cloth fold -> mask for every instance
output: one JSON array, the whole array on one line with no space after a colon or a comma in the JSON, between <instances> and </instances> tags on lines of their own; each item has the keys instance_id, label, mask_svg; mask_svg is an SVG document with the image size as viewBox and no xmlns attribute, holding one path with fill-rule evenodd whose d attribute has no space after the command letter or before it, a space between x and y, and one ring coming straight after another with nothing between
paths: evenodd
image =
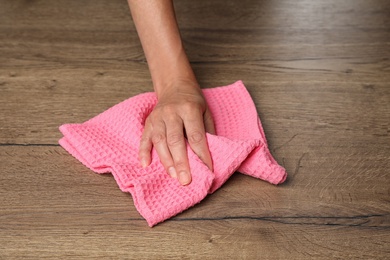
<instances>
[{"instance_id":1,"label":"cloth fold","mask_svg":"<svg viewBox=\"0 0 390 260\"><path fill-rule=\"evenodd\" d=\"M202 90L214 120L216 135L206 134L209 147L213 162L214 171L212 173L207 167L187 145L187 150L192 178L192 182L186 186L181 186L177 180L170 177L162 165L155 150L152 150L152 162L148 167L142 168L138 160L138 148L144 125L145 120L157 103L156 95L150 92L138 95L128 99L112 107L82 124L66 124L59 127L64 137L59 140L60 145L86 166L96 173L112 173L121 191L131 193L135 205L137 209L151 227L195 205L222 186L232 174L236 171L276 184L282 183L287 177L286 170L276 162L269 151L263 129L254 104L242 81L237 81L232 85Z\"/></svg>"}]
</instances>

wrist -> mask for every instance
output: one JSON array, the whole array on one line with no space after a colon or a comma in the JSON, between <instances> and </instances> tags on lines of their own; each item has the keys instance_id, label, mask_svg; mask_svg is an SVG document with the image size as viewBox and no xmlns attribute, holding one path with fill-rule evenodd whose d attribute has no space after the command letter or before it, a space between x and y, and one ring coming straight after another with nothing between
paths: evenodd
<instances>
[{"instance_id":1,"label":"wrist","mask_svg":"<svg viewBox=\"0 0 390 260\"><path fill-rule=\"evenodd\" d=\"M155 92L159 100L164 98L168 98L172 96L181 94L194 95L202 95L202 92L200 87L198 83L195 78L187 78L180 75L170 80L166 80L165 82L155 86Z\"/></svg>"},{"instance_id":2,"label":"wrist","mask_svg":"<svg viewBox=\"0 0 390 260\"><path fill-rule=\"evenodd\" d=\"M195 75L187 58L187 57L183 51L182 55L178 55L174 60L172 56L168 59L166 59L164 63L160 63L158 67L151 68L151 73L153 84L154 89L157 96L159 98L164 95L169 95L182 92L191 93L196 93L201 92L200 87L196 79Z\"/></svg>"}]
</instances>

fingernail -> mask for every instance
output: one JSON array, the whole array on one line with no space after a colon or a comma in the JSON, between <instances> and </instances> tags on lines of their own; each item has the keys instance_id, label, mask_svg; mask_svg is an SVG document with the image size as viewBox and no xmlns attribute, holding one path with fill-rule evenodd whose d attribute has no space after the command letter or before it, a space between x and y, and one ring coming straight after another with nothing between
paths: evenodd
<instances>
[{"instance_id":1,"label":"fingernail","mask_svg":"<svg viewBox=\"0 0 390 260\"><path fill-rule=\"evenodd\" d=\"M209 170L213 172L213 164L211 163L207 163L209 164L206 164L209 169Z\"/></svg>"},{"instance_id":2,"label":"fingernail","mask_svg":"<svg viewBox=\"0 0 390 260\"><path fill-rule=\"evenodd\" d=\"M172 178L177 178L177 174L175 168L173 167L169 167L168 172Z\"/></svg>"},{"instance_id":3,"label":"fingernail","mask_svg":"<svg viewBox=\"0 0 390 260\"><path fill-rule=\"evenodd\" d=\"M191 178L189 174L187 172L183 171L179 172L179 182L183 185L187 185L191 182Z\"/></svg>"},{"instance_id":4,"label":"fingernail","mask_svg":"<svg viewBox=\"0 0 390 260\"><path fill-rule=\"evenodd\" d=\"M144 169L145 168L148 166L148 161L147 163L146 159L141 159L141 165Z\"/></svg>"}]
</instances>

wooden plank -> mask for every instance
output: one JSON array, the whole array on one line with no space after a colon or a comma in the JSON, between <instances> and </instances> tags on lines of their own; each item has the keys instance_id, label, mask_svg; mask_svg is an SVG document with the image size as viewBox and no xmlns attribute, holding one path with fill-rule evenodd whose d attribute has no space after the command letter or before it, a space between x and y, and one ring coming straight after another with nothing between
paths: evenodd
<instances>
[{"instance_id":1,"label":"wooden plank","mask_svg":"<svg viewBox=\"0 0 390 260\"><path fill-rule=\"evenodd\" d=\"M218 3L191 3L191 1L181 1L177 3L179 20L190 58L195 62L220 61L238 61L280 59L318 59L331 56L346 59L352 59L356 57L377 58L389 58L389 41L390 35L387 29L390 22L388 18L389 5L387 1L379 0L369 3L350 1L339 3L332 0L333 4L313 3L306 1L295 1L293 5L290 1L271 2L273 4L255 3L251 1L233 1L228 5ZM5 7L1 17L0 29L4 37L1 44L4 51L1 59L15 59L59 62L84 57L88 62L93 58L98 61L115 60L128 60L143 61L143 55L126 3L113 1L108 4L104 1L94 1L81 7L71 1L59 1L57 5L35 2L34 4L22 1L3 4ZM58 9L62 4L65 8ZM50 20L55 15L56 20Z\"/></svg>"},{"instance_id":2,"label":"wooden plank","mask_svg":"<svg viewBox=\"0 0 390 260\"><path fill-rule=\"evenodd\" d=\"M259 75L251 77L245 83L257 107L267 134L272 145L278 146L296 134L322 138L325 135L340 135L348 140L365 135L372 138L389 138L389 124L388 115L390 111L390 89L388 83L373 83L369 81L356 83L299 81L295 82L277 82L263 81ZM32 71L28 76L10 77L6 84L0 86L2 94L0 101L2 105L0 132L0 143L20 143L55 144L61 136L58 130L59 126L64 123L80 123L102 112L117 103L129 97L151 89L150 83L146 79L133 82L129 85L130 78L120 73L110 72L105 75L95 75L93 71L85 72L63 71L57 75L41 71L38 77L34 77ZM213 82L211 78L203 78L203 82ZM219 75L214 83L218 84Z\"/></svg>"},{"instance_id":3,"label":"wooden plank","mask_svg":"<svg viewBox=\"0 0 390 260\"><path fill-rule=\"evenodd\" d=\"M377 217L383 221L382 226L390 226L389 212L388 189L390 181L385 170L389 165L386 159L390 151L389 145L378 142L374 147L364 149L358 145L347 147L335 147L329 139L323 141L329 145L322 145L322 149L308 147L304 148L292 141L278 152L282 156L282 161L290 174L287 184L277 187L241 174L234 175L230 181L218 191L195 207L179 215L176 219L264 218L277 219L281 221L298 223L301 217L304 221L325 221L329 223L343 221L355 223ZM37 211L42 213L65 212L72 214L120 214L123 218L142 219L134 207L130 195L120 192L111 175L98 175L89 170L60 147L52 146L0 146L0 162L2 166L1 189L3 219L16 220L18 215L28 218ZM363 224L369 226L376 226L376 222ZM287 152L282 152L287 146L291 146ZM115 219L105 219L110 222Z\"/></svg>"},{"instance_id":4,"label":"wooden plank","mask_svg":"<svg viewBox=\"0 0 390 260\"><path fill-rule=\"evenodd\" d=\"M332 29L294 30L294 35L287 29L279 31L270 31L266 29L240 30L226 30L194 29L183 32L183 38L190 60L197 63L219 62L240 63L251 61L259 61L263 62L272 61L285 61L326 62L347 63L356 66L365 64L355 64L357 58L365 58L364 62L369 64L374 62L388 64L390 34L385 29L373 30L362 33L360 29L348 29L340 30ZM1 43L2 60L1 67L14 68L21 64L33 66L41 65L48 66L70 65L77 66L92 66L97 63L103 65L115 67L133 62L146 63L136 32L128 30L115 31L90 29L86 31L80 30L64 30L60 23L57 28L52 29L36 28L18 28L0 27L2 34L6 36Z\"/></svg>"},{"instance_id":5,"label":"wooden plank","mask_svg":"<svg viewBox=\"0 0 390 260\"><path fill-rule=\"evenodd\" d=\"M374 228L367 228L356 226L304 224L287 224L263 220L245 220L247 219L210 221L204 220L167 223L152 229L147 228L138 221L129 222L123 219L117 218L115 224L98 224L101 216L95 215L85 216L77 219L73 216L60 215L56 216L45 216L48 222L42 223L27 222L22 225L13 225L11 229L5 229L2 233L3 238L0 247L3 257L7 259L14 258L56 258L79 259L105 258L152 259L279 259L317 259L342 258L346 257L356 259L386 259L389 253L389 242L388 229Z\"/></svg>"},{"instance_id":6,"label":"wooden plank","mask_svg":"<svg viewBox=\"0 0 390 260\"><path fill-rule=\"evenodd\" d=\"M390 23L389 15L390 6L389 2L385 0L374 0L370 2L362 0L346 0L342 2L335 0L314 2L309 0L305 0L291 1L287 0L275 1L264 1L242 0L236 1L222 2L218 1L197 3L192 1L179 1L175 2L179 23L184 29L193 28L215 28L221 30L229 28L233 29L252 28L315 28L319 29L324 28L386 28Z\"/></svg>"},{"instance_id":7,"label":"wooden plank","mask_svg":"<svg viewBox=\"0 0 390 260\"><path fill-rule=\"evenodd\" d=\"M255 83L260 86L266 82L290 84L301 82L323 83L324 85L331 82L335 87L337 83L341 88L348 86L344 83L367 85L378 83L388 83L390 79L390 74L386 73L388 61L381 59L371 60L358 59L347 61L333 59L322 61L318 60L264 61L237 63L216 63L194 64L193 68L198 76L199 83L204 87L213 87L228 84L240 79L247 83ZM14 65L8 68L0 69L0 87L2 91L26 86L42 88L53 88L61 82L63 87L71 88L76 84L82 91L91 90L97 85L103 85L108 93L112 89L116 95L115 89L121 88L128 93L124 98L128 97L135 93L139 93L141 87L146 91L152 91L149 73L146 64L115 62L107 61L112 65L101 62L85 64L77 62L68 61L61 65L43 62L26 65ZM132 92L132 88L137 88L138 92ZM357 61L361 60L361 64Z\"/></svg>"},{"instance_id":8,"label":"wooden plank","mask_svg":"<svg viewBox=\"0 0 390 260\"><path fill-rule=\"evenodd\" d=\"M0 231L1 235L0 254L3 258L22 257L61 257L78 258L125 257L143 259L164 256L170 258L220 259L233 258L251 259L262 257L269 259L325 257L384 258L388 255L390 238L388 234L390 225L388 195L389 180L383 169L388 166L386 145L377 143L378 150L384 150L379 154L370 149L363 156L354 149L343 157L341 152L335 152L325 148L315 154L309 153L295 162L297 168L286 185L276 187L243 175L236 175L218 191L196 206L180 215L151 229L135 210L130 196L119 191L112 177L93 174L59 147L47 146L20 146L0 147L0 163L2 170L0 185L1 206ZM300 149L291 142L291 150Z\"/></svg>"},{"instance_id":9,"label":"wooden plank","mask_svg":"<svg viewBox=\"0 0 390 260\"><path fill-rule=\"evenodd\" d=\"M214 28L219 30L228 29L259 28L361 28L369 29L374 28L387 28L390 22L388 14L390 6L389 2L385 0L373 0L369 2L362 0L346 0L341 3L336 0L332 0L325 2L315 2L308 0L291 1L287 0L277 1L261 1L245 0L225 2L221 1L205 2L195 2L188 0L175 2L179 23L183 30L197 28ZM60 23L64 27L73 30L91 28L109 30L116 30L120 25L122 29L134 29L126 2L118 0L107 2L103 0L84 0L82 4L75 1L58 0L55 4L36 1L15 0L11 2L7 1L2 1L1 19L5 21L0 26L35 26L39 28L50 28L57 27Z\"/></svg>"}]
</instances>

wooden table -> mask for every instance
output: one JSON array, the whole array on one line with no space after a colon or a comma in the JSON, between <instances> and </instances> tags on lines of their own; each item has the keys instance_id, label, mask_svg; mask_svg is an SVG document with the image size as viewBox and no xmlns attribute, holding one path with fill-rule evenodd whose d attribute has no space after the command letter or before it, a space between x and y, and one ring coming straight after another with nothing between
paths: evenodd
<instances>
[{"instance_id":1,"label":"wooden table","mask_svg":"<svg viewBox=\"0 0 390 260\"><path fill-rule=\"evenodd\" d=\"M64 123L81 123L126 98L152 89L148 68L125 0L44 1L0 0L0 259L306 259L388 259L390 255L390 30L390 2L386 0L272 1L241 0L237 1L176 1L177 15L188 54L201 85L205 88L226 85L242 78L253 98L264 126L272 154L289 172L287 183L277 186L237 173L219 190L196 206L151 229L134 207L131 195L120 191L111 175L96 175L63 150L57 143L61 135L57 127Z\"/></svg>"}]
</instances>

